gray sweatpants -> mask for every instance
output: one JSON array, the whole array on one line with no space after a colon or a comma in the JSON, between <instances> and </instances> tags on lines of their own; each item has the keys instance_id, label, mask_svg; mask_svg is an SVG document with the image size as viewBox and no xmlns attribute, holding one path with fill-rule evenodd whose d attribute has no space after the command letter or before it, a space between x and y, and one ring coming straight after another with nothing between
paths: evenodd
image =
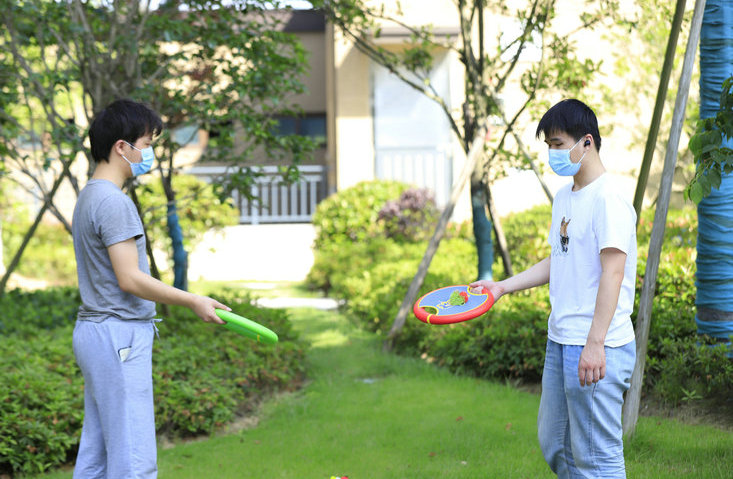
<instances>
[{"instance_id":1,"label":"gray sweatpants","mask_svg":"<svg viewBox=\"0 0 733 479\"><path fill-rule=\"evenodd\" d=\"M84 399L84 418L80 446L73 475L73 479L147 479L157 477L155 426L152 377L152 347L156 329L153 321L126 321L110 318L100 323L77 320L73 335L73 347L76 359L85 380Z\"/></svg>"}]
</instances>

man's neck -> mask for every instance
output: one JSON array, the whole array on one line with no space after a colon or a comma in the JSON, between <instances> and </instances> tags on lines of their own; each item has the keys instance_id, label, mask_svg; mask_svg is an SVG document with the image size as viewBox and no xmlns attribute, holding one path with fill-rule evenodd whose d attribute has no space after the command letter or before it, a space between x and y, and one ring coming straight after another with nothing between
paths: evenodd
<instances>
[{"instance_id":1,"label":"man's neck","mask_svg":"<svg viewBox=\"0 0 733 479\"><path fill-rule=\"evenodd\" d=\"M589 158L586 158L583 163L579 172L573 177L574 183L572 189L574 191L578 191L587 186L597 179L606 172L605 168L601 162L599 157L597 154Z\"/></svg>"},{"instance_id":2,"label":"man's neck","mask_svg":"<svg viewBox=\"0 0 733 479\"><path fill-rule=\"evenodd\" d=\"M110 163L100 162L97 166L92 176L92 179L98 179L110 181L116 185L121 189L125 182L127 177L123 174Z\"/></svg>"}]
</instances>

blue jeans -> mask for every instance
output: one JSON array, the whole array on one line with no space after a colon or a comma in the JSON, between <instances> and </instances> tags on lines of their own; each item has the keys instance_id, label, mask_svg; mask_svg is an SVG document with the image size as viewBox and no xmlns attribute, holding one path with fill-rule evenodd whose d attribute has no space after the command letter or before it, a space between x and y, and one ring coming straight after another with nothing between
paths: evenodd
<instances>
[{"instance_id":1,"label":"blue jeans","mask_svg":"<svg viewBox=\"0 0 733 479\"><path fill-rule=\"evenodd\" d=\"M538 437L544 457L551 469L560 478L598 478L609 479L626 477L623 453L622 426L622 409L624 393L629 387L635 362L636 348L634 341L623 346L614 348L606 347L606 376L596 384L580 387L578 375L578 363L583 346L563 345L548 340L542 380L542 392L538 418Z\"/></svg>"},{"instance_id":2,"label":"blue jeans","mask_svg":"<svg viewBox=\"0 0 733 479\"><path fill-rule=\"evenodd\" d=\"M80 444L73 475L73 479L154 479L157 475L155 429L152 374L152 352L155 327L151 321L123 321L110 318L100 323L77 320L73 335L73 347L77 362L84 376L84 407L85 413Z\"/></svg>"}]
</instances>

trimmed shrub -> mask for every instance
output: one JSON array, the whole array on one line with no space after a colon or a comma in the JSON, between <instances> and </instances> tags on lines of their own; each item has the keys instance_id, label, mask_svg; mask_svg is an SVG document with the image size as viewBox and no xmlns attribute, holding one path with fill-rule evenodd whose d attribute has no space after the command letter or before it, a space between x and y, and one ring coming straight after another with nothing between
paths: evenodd
<instances>
[{"instance_id":1,"label":"trimmed shrub","mask_svg":"<svg viewBox=\"0 0 733 479\"><path fill-rule=\"evenodd\" d=\"M192 312L186 308L174 307L171 312L173 319L159 323L160 340L156 342L153 373L156 402L156 426L158 431L174 436L186 436L208 433L230 422L237 416L250 411L264 397L278 391L288 391L298 388L305 375L303 361L305 350L293 329L284 310L259 308L225 293L216 296L246 317L251 317L278 333L279 342L273 346L245 339L224 329L204 323Z\"/></svg>"},{"instance_id":2,"label":"trimmed shrub","mask_svg":"<svg viewBox=\"0 0 733 479\"><path fill-rule=\"evenodd\" d=\"M239 414L249 411L264 397L277 391L298 388L305 376L304 345L294 333L285 311L256 308L247 297L227 291L217 297L246 316L254 318L278 332L279 342L275 345L265 345L245 339L225 329L206 324L185 308L172 307L170 317L159 323L160 337L154 344L153 367L157 432L179 437L207 433L230 422ZM0 370L0 460L0 473L38 473L73 459L78 445L83 417L83 380L74 358L72 347L72 331L79 302L77 291L67 288L32 292L10 291L0 302L3 360Z\"/></svg>"},{"instance_id":3,"label":"trimmed shrub","mask_svg":"<svg viewBox=\"0 0 733 479\"><path fill-rule=\"evenodd\" d=\"M39 330L52 330L66 326L74 322L81 299L77 288L60 287L43 290L31 291L16 289L8 291L0 300L0 337L6 337L10 335L23 339L32 339L39 335Z\"/></svg>"},{"instance_id":4,"label":"trimmed shrub","mask_svg":"<svg viewBox=\"0 0 733 479\"><path fill-rule=\"evenodd\" d=\"M79 442L83 415L83 382L75 362L71 344L73 326L67 325L52 331L39 331L33 340L14 336L3 336L2 342L3 364L0 373L0 472L19 472L30 473L41 472L67 461L74 452Z\"/></svg>"},{"instance_id":5,"label":"trimmed shrub","mask_svg":"<svg viewBox=\"0 0 733 479\"><path fill-rule=\"evenodd\" d=\"M360 242L376 236L383 236L384 226L378 222L380 211L387 201L398 199L403 192L410 187L405 184L393 181L380 181L360 182L354 186L341 191L320 202L313 216L313 223L316 229L315 248L319 249L329 243L340 243Z\"/></svg>"},{"instance_id":6,"label":"trimmed shrub","mask_svg":"<svg viewBox=\"0 0 733 479\"><path fill-rule=\"evenodd\" d=\"M551 207L547 205L541 205L518 214L514 214L502 219L502 227L506 238L514 272L518 273L530 267L551 254L548 240L548 236L551 220ZM498 279L505 276L498 249L495 253L496 261L494 265L494 277Z\"/></svg>"},{"instance_id":7,"label":"trimmed shrub","mask_svg":"<svg viewBox=\"0 0 733 479\"><path fill-rule=\"evenodd\" d=\"M730 399L733 395L733 361L729 358L733 348L715 342L706 337L687 336L679 339L664 338L660 342L658 355L648 357L646 374L651 376L647 381L656 394L672 405L685 401L708 398L721 403L727 402L730 408Z\"/></svg>"}]
</instances>

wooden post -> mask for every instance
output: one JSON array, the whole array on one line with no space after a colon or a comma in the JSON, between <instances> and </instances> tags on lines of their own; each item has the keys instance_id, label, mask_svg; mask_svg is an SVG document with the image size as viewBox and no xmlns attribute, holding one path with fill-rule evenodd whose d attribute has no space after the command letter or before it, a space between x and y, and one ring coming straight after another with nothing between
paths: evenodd
<instances>
[{"instance_id":1,"label":"wooden post","mask_svg":"<svg viewBox=\"0 0 733 479\"><path fill-rule=\"evenodd\" d=\"M674 57L685 9L686 0L678 0L671 28L661 75L652 119L637 183L633 204L637 215L637 227L639 222L650 169L653 158L666 97L670 75L673 67Z\"/></svg>"},{"instance_id":2,"label":"wooden post","mask_svg":"<svg viewBox=\"0 0 733 479\"><path fill-rule=\"evenodd\" d=\"M630 388L627 394L623 409L623 426L624 436L633 434L638 420L642 382L647 350L647 345L651 320L651 312L667 216L680 136L684 119L692 72L696 55L705 4L705 0L696 0L694 12L675 104L671 130L668 142L657 204L650 242L648 256L639 305L636 328L636 363L632 376Z\"/></svg>"},{"instance_id":3,"label":"wooden post","mask_svg":"<svg viewBox=\"0 0 733 479\"><path fill-rule=\"evenodd\" d=\"M471 176L484 147L486 132L486 120L480 126L468 153L462 170L452 189L451 196L443 211L416 273L411 283L395 318L383 346L384 351L388 351L392 349L394 339L399 333L403 327L407 316L411 311L429 268L431 262L445 233L445 229L452 214L456 203L466 183Z\"/></svg>"}]
</instances>

